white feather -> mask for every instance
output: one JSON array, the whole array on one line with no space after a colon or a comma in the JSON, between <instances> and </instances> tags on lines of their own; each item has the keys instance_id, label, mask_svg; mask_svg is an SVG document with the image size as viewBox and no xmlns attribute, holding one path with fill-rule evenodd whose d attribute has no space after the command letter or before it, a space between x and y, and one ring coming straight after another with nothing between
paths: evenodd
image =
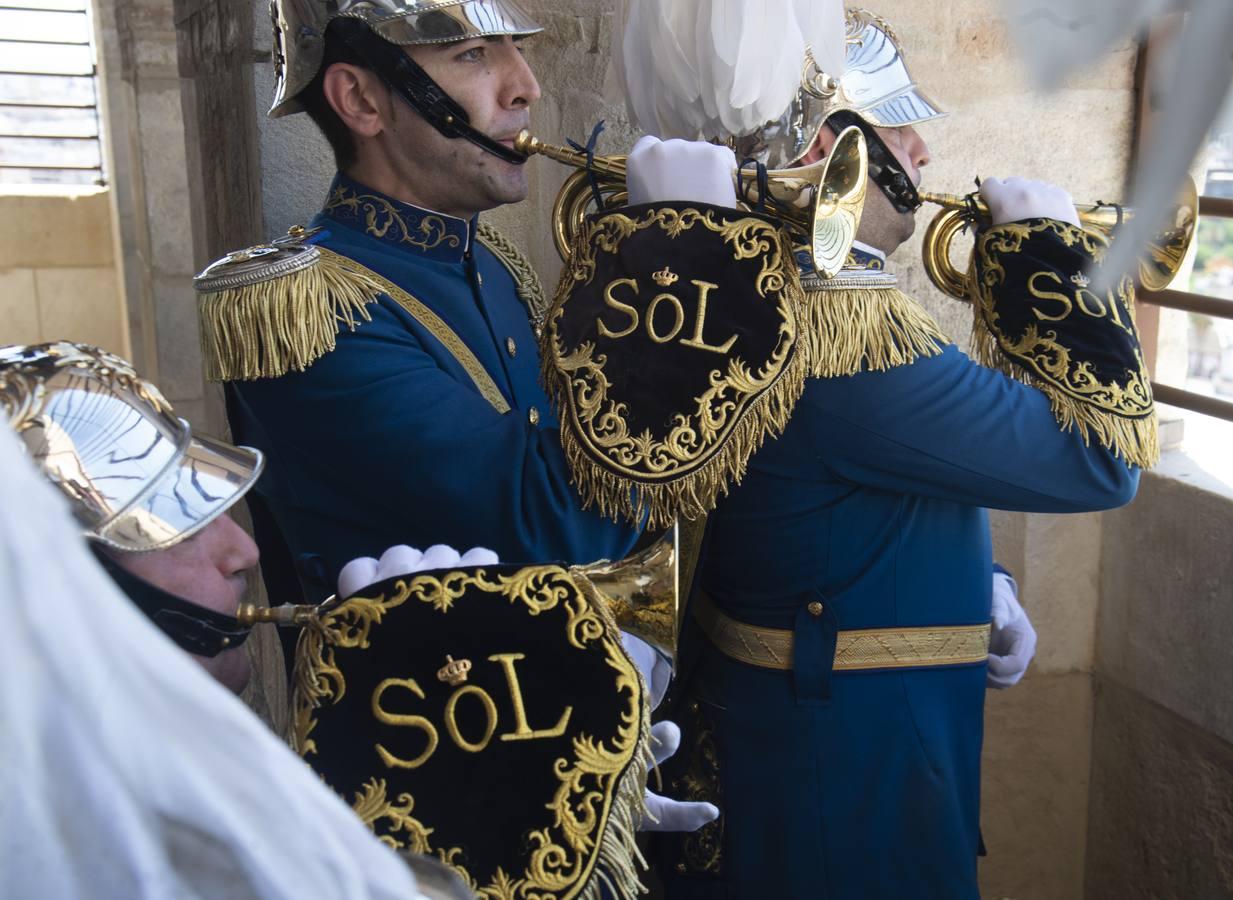
<instances>
[{"instance_id":1,"label":"white feather","mask_svg":"<svg viewBox=\"0 0 1233 900\"><path fill-rule=\"evenodd\" d=\"M841 77L845 69L846 44L843 0L796 0L795 7L799 27L806 45L810 46L815 60L822 71L837 78Z\"/></svg>"},{"instance_id":2,"label":"white feather","mask_svg":"<svg viewBox=\"0 0 1233 900\"><path fill-rule=\"evenodd\" d=\"M612 75L624 94L629 115L634 125L664 138L722 138L749 133L783 114L798 89L807 38L800 23L804 20L819 46L828 27L835 34L825 36L842 48L843 33L842 0L744 0L622 0L617 20L622 46L613 56Z\"/></svg>"}]
</instances>

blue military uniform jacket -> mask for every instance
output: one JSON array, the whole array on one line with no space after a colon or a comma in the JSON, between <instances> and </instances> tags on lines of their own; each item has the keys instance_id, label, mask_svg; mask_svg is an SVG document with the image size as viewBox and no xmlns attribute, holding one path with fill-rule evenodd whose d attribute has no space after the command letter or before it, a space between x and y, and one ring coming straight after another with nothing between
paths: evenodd
<instances>
[{"instance_id":1,"label":"blue military uniform jacket","mask_svg":"<svg viewBox=\"0 0 1233 900\"><path fill-rule=\"evenodd\" d=\"M790 670L778 671L741 662L722 652L694 626L685 638L700 655L676 712L686 738L675 788L687 797L712 799L723 811L718 823L676 842L665 858L669 897L975 900L985 664L832 672L837 630L940 628L988 623L992 562L986 507L1055 513L1102 509L1127 503L1136 491L1139 471L1078 432L1060 430L1045 393L975 363L954 347L940 341L908 365L809 381L784 434L753 455L746 477L712 514L699 583L716 608L739 623L794 632L796 657Z\"/></svg>"},{"instance_id":2,"label":"blue military uniform jacket","mask_svg":"<svg viewBox=\"0 0 1233 900\"><path fill-rule=\"evenodd\" d=\"M538 380L539 362L530 314L507 264L477 237L477 223L425 211L374 191L340 174L308 241L354 261L390 281L423 307L403 304L386 292L367 305L354 330L340 327L335 346L301 371L227 384L229 418L235 442L260 448L267 456L266 469L250 498L273 602L292 600L293 563L304 574L304 557L318 557L318 582L305 584L306 593L318 599L330 592L341 566L358 555L376 556L392 544L488 546L505 562L583 562L624 556L635 541L635 531L580 509L580 500L570 485L556 423ZM464 364L469 352L487 377L478 379ZM481 381L496 387L496 398L480 392Z\"/></svg>"}]
</instances>

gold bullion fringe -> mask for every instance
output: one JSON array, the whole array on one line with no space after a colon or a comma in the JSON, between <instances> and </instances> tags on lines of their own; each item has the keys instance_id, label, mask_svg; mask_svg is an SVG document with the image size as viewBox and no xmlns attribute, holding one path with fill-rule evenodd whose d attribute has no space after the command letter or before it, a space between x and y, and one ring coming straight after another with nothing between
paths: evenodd
<instances>
[{"instance_id":1,"label":"gold bullion fringe","mask_svg":"<svg viewBox=\"0 0 1233 900\"><path fill-rule=\"evenodd\" d=\"M912 363L919 357L939 355L942 347L951 343L928 312L918 303L894 287L867 287L812 291L806 292L805 344L812 376L825 378L853 375L863 371L883 371Z\"/></svg>"},{"instance_id":2,"label":"gold bullion fringe","mask_svg":"<svg viewBox=\"0 0 1233 900\"><path fill-rule=\"evenodd\" d=\"M636 843L636 833L646 814L645 793L648 767L653 764L650 742L649 710L644 706L643 731L639 739L640 746L618 784L592 873L579 896L580 900L602 900L605 886L609 895L620 900L632 899L646 892L639 873L647 864Z\"/></svg>"},{"instance_id":3,"label":"gold bullion fringe","mask_svg":"<svg viewBox=\"0 0 1233 900\"><path fill-rule=\"evenodd\" d=\"M360 320L368 321L371 317L366 307L385 291L379 282L340 255L318 246L319 259L304 269L260 283L202 294L198 300L206 378L213 382L279 377L290 371L301 371L335 347L336 337L343 325L353 331Z\"/></svg>"},{"instance_id":4,"label":"gold bullion fringe","mask_svg":"<svg viewBox=\"0 0 1233 900\"><path fill-rule=\"evenodd\" d=\"M1086 445L1090 445L1092 438L1129 464L1149 469L1159 461L1160 453L1157 416L1154 411L1149 415L1137 418L1121 416L1082 402L1051 383L1040 378L1017 361L1002 352L996 338L977 310L973 322L971 346L973 356L982 364L1041 391L1049 398L1052 411L1062 430L1078 429Z\"/></svg>"},{"instance_id":5,"label":"gold bullion fringe","mask_svg":"<svg viewBox=\"0 0 1233 900\"><path fill-rule=\"evenodd\" d=\"M578 896L578 900L604 900L604 887L614 900L630 900L647 892L638 872L647 868L647 864L638 847L636 840L638 829L647 815L646 788L648 773L655 763L651 739L651 713L648 688L639 669L629 660L642 694L641 715L637 746L624 772L619 779L604 832L600 838L597 858L591 873ZM610 638L619 645L620 630L603 593L587 577L574 575L575 583L605 624Z\"/></svg>"},{"instance_id":6,"label":"gold bullion fringe","mask_svg":"<svg viewBox=\"0 0 1233 900\"><path fill-rule=\"evenodd\" d=\"M693 521L707 515L728 492L731 484L739 484L744 476L750 456L761 447L767 437L778 437L784 430L804 389L809 360L804 348L798 345L777 381L755 399L720 447L704 464L675 479L660 483L644 483L614 472L595 459L577 435L568 404L570 379L554 369L551 348L546 345L541 356L542 380L561 424L561 439L573 482L580 495L584 509L597 504L600 513L618 522L621 518L638 525L647 514L646 527L653 530L670 526L678 517ZM551 339L545 331L545 345Z\"/></svg>"}]
</instances>

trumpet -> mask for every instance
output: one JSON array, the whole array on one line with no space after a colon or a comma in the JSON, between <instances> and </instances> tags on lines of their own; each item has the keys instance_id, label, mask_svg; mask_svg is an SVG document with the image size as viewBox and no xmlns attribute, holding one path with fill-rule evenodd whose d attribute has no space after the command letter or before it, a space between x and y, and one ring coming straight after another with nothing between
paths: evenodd
<instances>
[{"instance_id":1,"label":"trumpet","mask_svg":"<svg viewBox=\"0 0 1233 900\"><path fill-rule=\"evenodd\" d=\"M569 566L567 570L593 599L603 603L618 626L636 635L660 651L671 661L675 661L683 608L681 600L687 588L681 583L685 574L681 567L679 526L675 525L660 538L640 552L619 561L602 560L591 564ZM322 617L343 603L341 599L332 596L319 604L292 604L270 607L241 603L235 613L240 625L250 628L262 623L291 628L316 628Z\"/></svg>"},{"instance_id":2,"label":"trumpet","mask_svg":"<svg viewBox=\"0 0 1233 900\"><path fill-rule=\"evenodd\" d=\"M760 194L758 172L742 168L734 171L733 178L738 200L748 208L766 207L786 222L797 238L810 248L815 268L828 277L835 275L844 264L858 228L866 192L867 154L865 139L857 127L846 128L840 135L830 156L806 167L765 172L766 197ZM566 259L574 236L581 230L594 198L592 176L597 181L603 210L625 203L626 156L596 156L589 159L587 153L544 143L524 129L515 139L514 148L525 155L538 154L579 169L567 178L556 198L552 212L554 242L562 259Z\"/></svg>"},{"instance_id":3,"label":"trumpet","mask_svg":"<svg viewBox=\"0 0 1233 900\"><path fill-rule=\"evenodd\" d=\"M925 233L922 245L923 262L929 278L938 289L959 300L969 300L968 279L950 262L950 244L960 232L973 225L988 224L990 220L989 208L976 194L960 195L919 191L920 200L942 206L943 210L931 222ZM1198 200L1194 181L1188 178L1180 193L1167 226L1155 234L1139 261L1138 281L1148 291L1162 291L1173 279L1180 267L1192 242L1197 224ZM1115 228L1133 217L1135 210L1116 204L1097 203L1077 206L1079 221L1084 229L1109 239Z\"/></svg>"}]
</instances>

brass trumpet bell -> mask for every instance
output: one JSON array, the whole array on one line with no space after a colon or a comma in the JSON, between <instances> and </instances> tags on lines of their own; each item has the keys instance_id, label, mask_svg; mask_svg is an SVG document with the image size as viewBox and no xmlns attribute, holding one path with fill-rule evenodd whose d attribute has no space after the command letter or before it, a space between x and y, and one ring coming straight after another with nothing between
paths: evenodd
<instances>
[{"instance_id":1,"label":"brass trumpet bell","mask_svg":"<svg viewBox=\"0 0 1233 900\"><path fill-rule=\"evenodd\" d=\"M955 237L970 226L990 223L989 210L975 193L964 196L920 191L921 200L945 207L930 223L922 241L922 257L927 274L938 289L959 300L970 300L967 277L950 262L950 247ZM1198 203L1196 187L1192 179L1187 178L1166 228L1156 233L1140 258L1138 281L1147 291L1159 291L1167 287L1181 267L1194 237L1198 219ZM1102 203L1078 206L1079 224L1109 240L1114 228L1133 217L1134 209Z\"/></svg>"},{"instance_id":2,"label":"brass trumpet bell","mask_svg":"<svg viewBox=\"0 0 1233 900\"><path fill-rule=\"evenodd\" d=\"M679 525L674 524L662 537L640 552L619 561L611 562L606 560L569 568L570 574L589 583L603 600L618 626L650 644L663 654L675 665L683 604L679 601L683 593L679 583L680 567Z\"/></svg>"},{"instance_id":3,"label":"brass trumpet bell","mask_svg":"<svg viewBox=\"0 0 1233 900\"><path fill-rule=\"evenodd\" d=\"M867 148L859 128L851 127L840 133L830 156L806 167L766 171L766 197L761 196L756 169L740 169L732 173L738 199L748 208L766 207L771 213L783 219L811 251L815 268L827 277L833 277L844 265L858 227L866 193ZM567 258L574 235L580 231L594 201L590 175L594 174L606 210L625 202L626 156L594 157L589 163L585 153L541 142L524 129L515 140L515 149L527 155L539 154L579 169L567 178L557 196L553 210L553 237L561 259Z\"/></svg>"}]
</instances>

